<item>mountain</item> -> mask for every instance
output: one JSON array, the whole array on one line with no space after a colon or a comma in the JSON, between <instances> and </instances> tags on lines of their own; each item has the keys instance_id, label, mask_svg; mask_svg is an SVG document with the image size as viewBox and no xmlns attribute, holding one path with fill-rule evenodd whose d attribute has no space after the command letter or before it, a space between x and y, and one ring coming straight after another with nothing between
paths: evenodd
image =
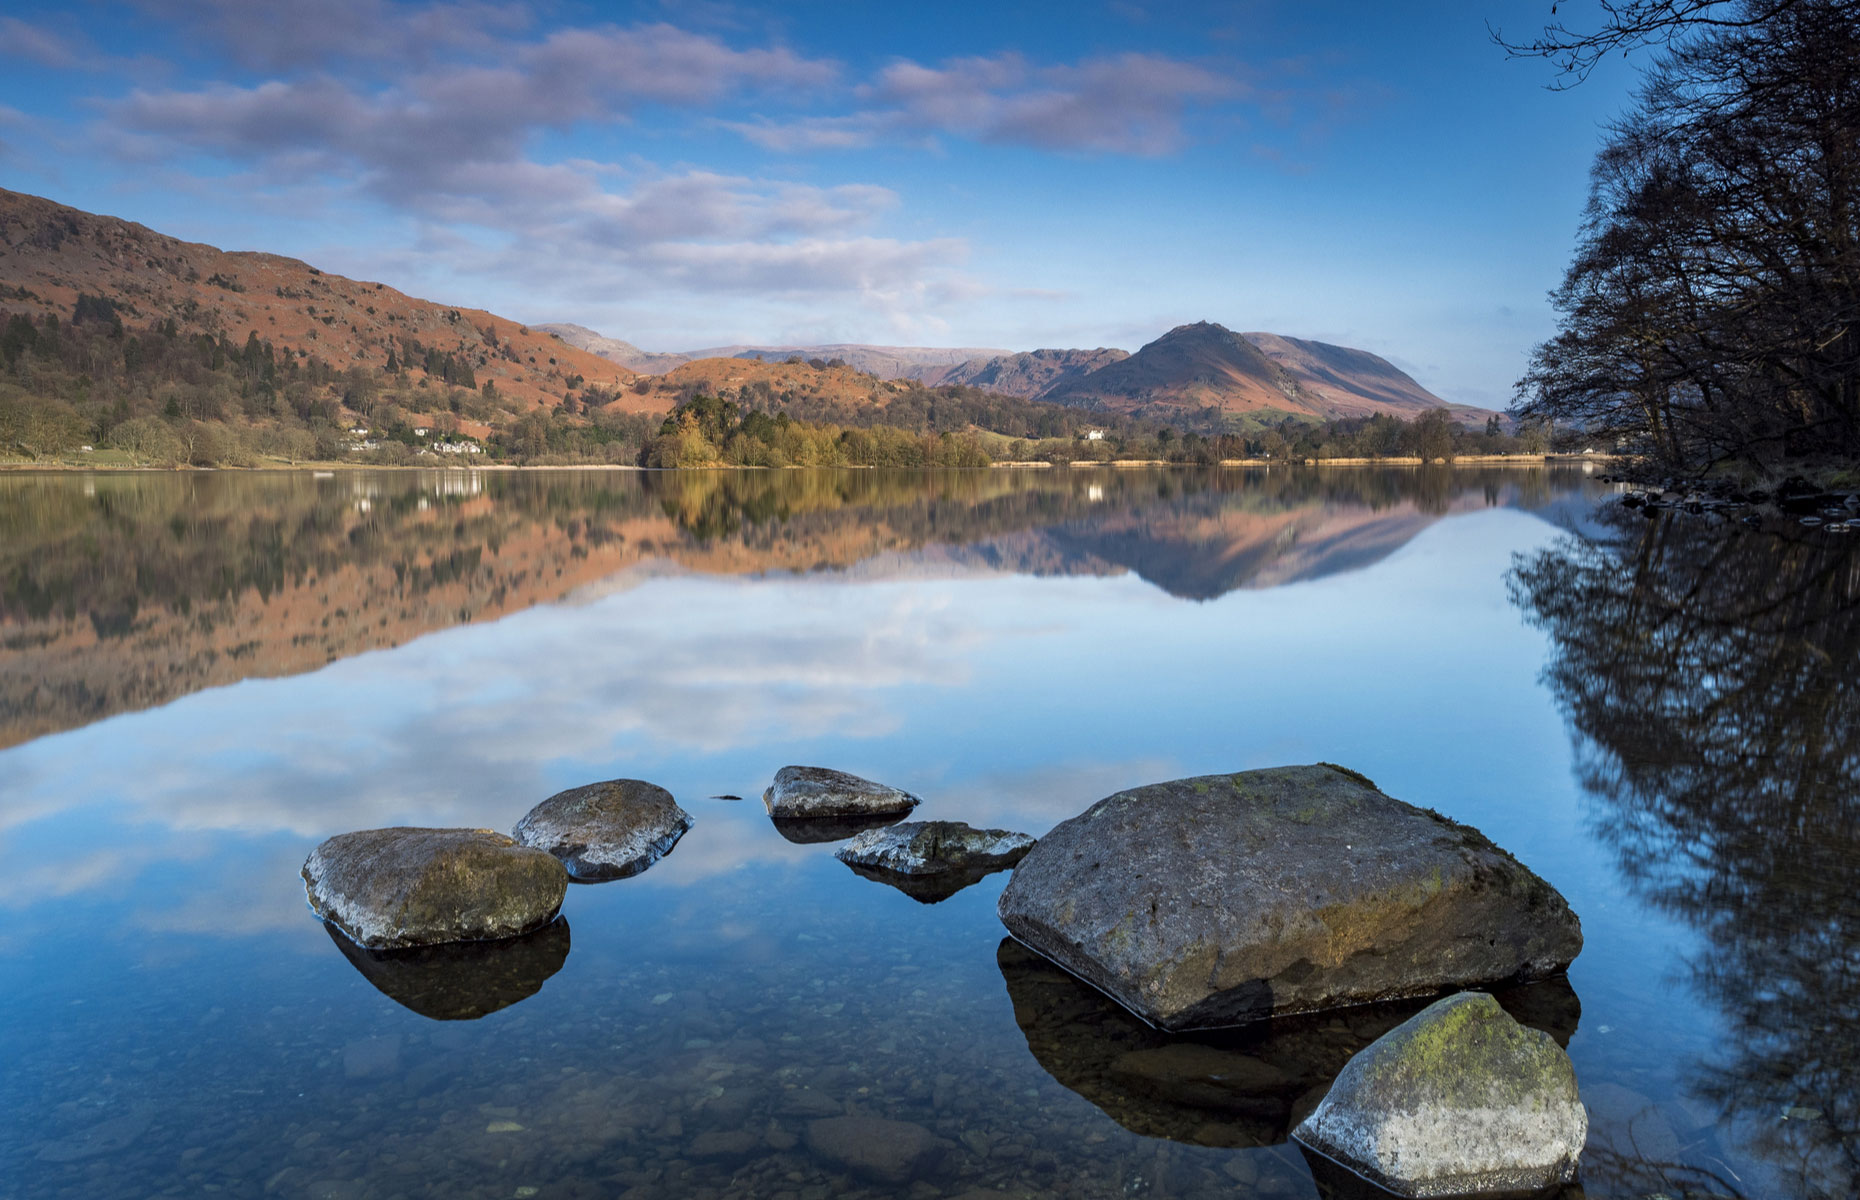
<instances>
[{"instance_id":1,"label":"mountain","mask_svg":"<svg viewBox=\"0 0 1860 1200\"><path fill-rule=\"evenodd\" d=\"M1013 352L999 349L908 347L855 344L830 344L775 346L731 345L668 353L647 352L626 341L609 338L578 324L556 323L537 327L555 333L569 344L645 374L665 374L686 363L704 359L736 358L778 363L792 357L828 360L839 359L852 369L888 380L901 379L925 380L943 370L968 361L1008 355Z\"/></svg>"},{"instance_id":2,"label":"mountain","mask_svg":"<svg viewBox=\"0 0 1860 1200\"><path fill-rule=\"evenodd\" d=\"M1295 411L1308 412L1293 399L1296 386L1289 373L1247 340L1217 324L1202 322L1175 328L1128 357L1048 389L1041 398L1062 403L1099 403L1125 410L1154 405L1196 408L1214 406L1233 413L1297 406Z\"/></svg>"},{"instance_id":3,"label":"mountain","mask_svg":"<svg viewBox=\"0 0 1860 1200\"><path fill-rule=\"evenodd\" d=\"M526 408L558 400L573 377L616 388L635 373L537 329L480 310L452 307L408 296L381 283L358 281L325 272L299 260L265 253L231 252L174 238L125 220L92 214L38 197L0 189L0 298L11 312L72 316L80 294L103 299L130 326L172 319L183 332L222 335L240 344L253 332L279 349L312 355L338 368L383 366L392 350L417 380L424 374L423 360L411 343L469 361L478 383L489 381L508 399Z\"/></svg>"},{"instance_id":4,"label":"mountain","mask_svg":"<svg viewBox=\"0 0 1860 1200\"><path fill-rule=\"evenodd\" d=\"M1449 407L1387 361L1365 351L1267 334L1238 334L1210 321L1176 327L1130 356L1058 383L1039 394L1039 399L1068 404L1101 404L1122 412L1156 407L1193 409L1213 407L1229 414L1273 413L1329 419L1387 413L1409 418L1429 409Z\"/></svg>"},{"instance_id":5,"label":"mountain","mask_svg":"<svg viewBox=\"0 0 1860 1200\"><path fill-rule=\"evenodd\" d=\"M1446 404L1383 358L1365 351L1268 333L1254 332L1241 335L1295 379L1301 400L1322 406L1334 416L1368 415L1376 411L1405 410L1420 411Z\"/></svg>"},{"instance_id":6,"label":"mountain","mask_svg":"<svg viewBox=\"0 0 1860 1200\"><path fill-rule=\"evenodd\" d=\"M1102 348L1092 350L1043 349L997 357L971 359L924 377L922 382L934 386L959 384L1029 399L1039 397L1058 386L1129 357L1127 350Z\"/></svg>"},{"instance_id":7,"label":"mountain","mask_svg":"<svg viewBox=\"0 0 1860 1200\"><path fill-rule=\"evenodd\" d=\"M691 356L680 354L658 354L645 351L629 342L604 336L583 326L565 323L542 324L536 328L555 335L570 346L583 350L642 374L660 374L671 370L691 360Z\"/></svg>"},{"instance_id":8,"label":"mountain","mask_svg":"<svg viewBox=\"0 0 1860 1200\"><path fill-rule=\"evenodd\" d=\"M910 379L925 381L929 375L970 359L1007 355L1010 351L982 348L947 348L882 346L858 344L829 344L810 346L766 347L728 347L692 352L693 357L732 357L777 362L797 356L807 359L842 360L853 369L887 379Z\"/></svg>"}]
</instances>

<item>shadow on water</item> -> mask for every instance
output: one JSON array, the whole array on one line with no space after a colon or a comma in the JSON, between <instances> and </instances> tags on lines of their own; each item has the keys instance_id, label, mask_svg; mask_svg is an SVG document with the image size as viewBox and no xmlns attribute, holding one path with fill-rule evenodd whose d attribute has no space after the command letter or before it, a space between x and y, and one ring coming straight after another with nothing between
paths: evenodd
<instances>
[{"instance_id":1,"label":"shadow on water","mask_svg":"<svg viewBox=\"0 0 1860 1200\"><path fill-rule=\"evenodd\" d=\"M1002 940L996 958L1018 1022L1034 1058L1059 1083L1082 1096L1132 1133L1195 1145L1233 1148L1275 1146L1288 1142L1291 1129L1315 1108L1350 1057L1427 1005L1428 1001L1362 1007L1188 1035L1172 1035L1157 1031L1087 984L1011 939ZM1580 1002L1565 978L1493 991L1511 1015L1567 1044L1580 1020Z\"/></svg>"},{"instance_id":2,"label":"shadow on water","mask_svg":"<svg viewBox=\"0 0 1860 1200\"><path fill-rule=\"evenodd\" d=\"M567 918L559 917L545 927L517 937L488 942L466 942L391 951L375 951L357 945L330 924L324 927L341 953L369 983L391 999L419 1015L438 1021L476 1020L534 996L564 965L572 943Z\"/></svg>"},{"instance_id":3,"label":"shadow on water","mask_svg":"<svg viewBox=\"0 0 1860 1200\"><path fill-rule=\"evenodd\" d=\"M1860 548L1826 534L1771 535L1677 514L1649 522L1617 509L1603 514L1598 530L1520 560L1511 579L1514 599L1553 642L1547 680L1573 729L1592 826L1636 895L1696 928L1705 947L1682 968L1694 992L1721 1013L1728 1036L1685 1068L1684 1083L1693 1102L1715 1115L1714 1143L1676 1157L1593 1137L1584 1177L1612 1178L1620 1192L1851 1197L1860 1186L1860 759ZM1758 1163L1774 1177L1763 1185L1731 1172L1716 1150Z\"/></svg>"}]
</instances>

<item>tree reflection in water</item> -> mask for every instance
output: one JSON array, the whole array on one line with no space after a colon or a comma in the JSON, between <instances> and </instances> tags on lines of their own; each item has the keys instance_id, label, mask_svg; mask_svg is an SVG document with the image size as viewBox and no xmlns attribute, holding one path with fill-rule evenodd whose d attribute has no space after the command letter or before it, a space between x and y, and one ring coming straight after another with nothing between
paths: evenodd
<instances>
[{"instance_id":1,"label":"tree reflection in water","mask_svg":"<svg viewBox=\"0 0 1860 1200\"><path fill-rule=\"evenodd\" d=\"M1790 537L1728 529L1722 522L1675 515L1650 522L1616 508L1603 514L1601 530L1519 560L1511 581L1514 599L1554 643L1547 681L1578 734L1579 776L1593 803L1593 824L1638 895L1698 928L1708 949L1687 966L1694 989L1724 1014L1726 1038L1720 1052L1688 1069L1693 1097L1719 1109L1721 1141L1782 1174L1775 1185L1806 1197L1850 1197L1860 1183L1860 706L1860 548L1827 534ZM1654 1163L1602 1163L1590 1157L1584 1176L1612 1167L1649 1189L1661 1183L1721 1192L1722 1181L1677 1178Z\"/></svg>"}]
</instances>

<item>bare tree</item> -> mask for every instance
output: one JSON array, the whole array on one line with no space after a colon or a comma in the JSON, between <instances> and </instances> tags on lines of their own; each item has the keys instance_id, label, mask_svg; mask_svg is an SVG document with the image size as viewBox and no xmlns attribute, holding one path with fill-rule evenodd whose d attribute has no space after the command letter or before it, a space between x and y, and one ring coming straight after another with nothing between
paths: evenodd
<instances>
[{"instance_id":1,"label":"bare tree","mask_svg":"<svg viewBox=\"0 0 1860 1200\"><path fill-rule=\"evenodd\" d=\"M1550 61L1559 73L1552 87L1561 90L1583 82L1601 61L1614 52L1626 55L1642 47L1671 48L1689 35L1712 31L1734 31L1758 28L1798 4L1801 0L1598 0L1602 20L1596 28L1578 28L1553 20L1536 37L1514 42L1492 27L1492 37L1512 58L1536 58ZM1557 0L1549 6L1554 19L1567 0ZM1841 7L1860 8L1860 4L1846 4Z\"/></svg>"}]
</instances>

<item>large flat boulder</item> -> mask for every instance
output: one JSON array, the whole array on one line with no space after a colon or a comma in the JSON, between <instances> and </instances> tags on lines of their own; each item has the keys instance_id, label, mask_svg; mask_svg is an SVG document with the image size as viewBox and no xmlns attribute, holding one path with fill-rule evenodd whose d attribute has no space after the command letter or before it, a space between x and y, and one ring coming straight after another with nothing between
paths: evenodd
<instances>
[{"instance_id":1,"label":"large flat boulder","mask_svg":"<svg viewBox=\"0 0 1860 1200\"><path fill-rule=\"evenodd\" d=\"M1377 1040L1345 1066L1322 1101L1292 1134L1301 1145L1403 1197L1423 1197L1521 1193L1555 1187L1573 1179L1589 1124L1569 1057L1548 1035L1517 1023L1490 995L1470 991L1441 1000Z\"/></svg>"},{"instance_id":2,"label":"large flat boulder","mask_svg":"<svg viewBox=\"0 0 1860 1200\"><path fill-rule=\"evenodd\" d=\"M572 879L585 882L612 880L638 874L669 852L693 822L666 789L642 780L617 779L566 790L539 803L518 822L512 833L517 843L548 852L561 860Z\"/></svg>"},{"instance_id":3,"label":"large flat boulder","mask_svg":"<svg viewBox=\"0 0 1860 1200\"><path fill-rule=\"evenodd\" d=\"M1270 1016L1423 996L1471 985L1544 978L1562 972L1582 949L1581 926L1560 893L1474 829L1389 797L1355 772L1323 764L1176 780L1119 792L1053 829L1021 862L999 900L998 913L1011 934L1163 1030L1214 1028Z\"/></svg>"},{"instance_id":4,"label":"large flat boulder","mask_svg":"<svg viewBox=\"0 0 1860 1200\"><path fill-rule=\"evenodd\" d=\"M489 830L399 827L346 833L328 839L311 852L301 871L312 910L362 947L385 949L512 937L543 926L555 917L565 895L568 877L560 861L548 853L516 844L513 839Z\"/></svg>"},{"instance_id":5,"label":"large flat boulder","mask_svg":"<svg viewBox=\"0 0 1860 1200\"><path fill-rule=\"evenodd\" d=\"M769 815L776 820L839 818L874 818L905 815L920 803L919 798L896 788L833 769L793 765L780 768L771 787L765 790L763 799Z\"/></svg>"}]
</instances>

